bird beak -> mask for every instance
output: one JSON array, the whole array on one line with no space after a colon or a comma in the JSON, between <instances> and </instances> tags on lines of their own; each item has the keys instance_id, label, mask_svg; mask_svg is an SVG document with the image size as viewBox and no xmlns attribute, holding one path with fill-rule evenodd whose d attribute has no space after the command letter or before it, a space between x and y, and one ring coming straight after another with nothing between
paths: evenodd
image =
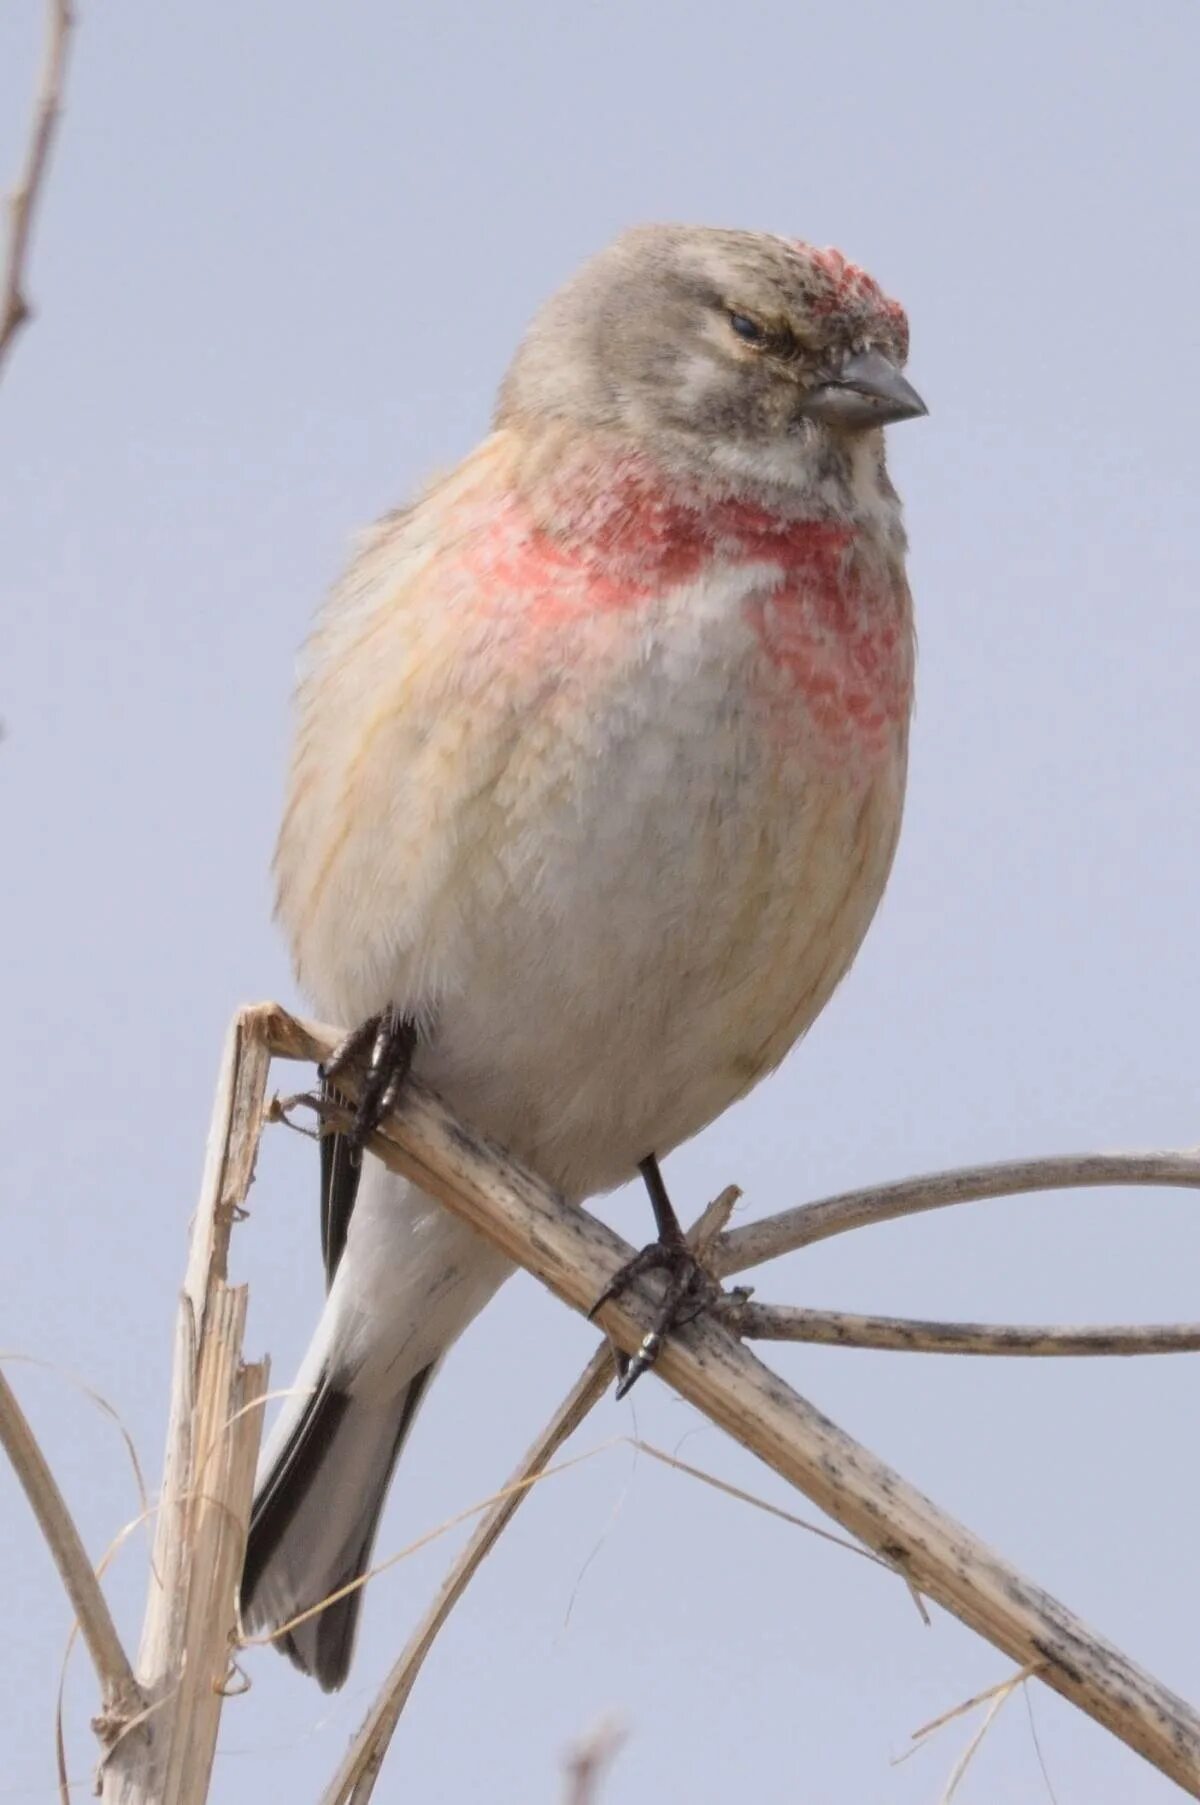
<instances>
[{"instance_id":1,"label":"bird beak","mask_svg":"<svg viewBox=\"0 0 1200 1805\"><path fill-rule=\"evenodd\" d=\"M854 354L846 360L836 378L812 390L803 400L800 411L803 417L845 429L856 430L885 425L928 414L926 405L895 364L881 352L873 349Z\"/></svg>"}]
</instances>

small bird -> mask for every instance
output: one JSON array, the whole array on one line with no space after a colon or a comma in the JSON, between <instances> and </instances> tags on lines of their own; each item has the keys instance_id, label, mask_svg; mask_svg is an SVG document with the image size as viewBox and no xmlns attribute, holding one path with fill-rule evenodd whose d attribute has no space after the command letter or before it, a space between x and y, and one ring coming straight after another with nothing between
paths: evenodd
<instances>
[{"instance_id":1,"label":"small bird","mask_svg":"<svg viewBox=\"0 0 1200 1805\"><path fill-rule=\"evenodd\" d=\"M373 528L323 612L305 654L287 802L276 854L278 905L301 985L324 1018L357 1025L342 1059L370 1055L358 1132L322 1141L326 1304L301 1372L264 1453L242 1584L243 1615L328 1690L342 1685L351 1662L361 1587L291 1628L282 1627L365 1573L397 1456L442 1357L511 1271L507 1261L440 1206L360 1149L409 1067L463 1118L578 1202L644 1170L670 1268L671 1215L655 1162L743 1096L809 1028L853 960L882 895L897 841L904 794L915 647L900 504L886 470L882 427L927 411L903 374L909 334L903 309L839 252L756 232L652 224L630 230L583 267L537 314L503 381L490 435L453 471Z\"/></svg>"}]
</instances>

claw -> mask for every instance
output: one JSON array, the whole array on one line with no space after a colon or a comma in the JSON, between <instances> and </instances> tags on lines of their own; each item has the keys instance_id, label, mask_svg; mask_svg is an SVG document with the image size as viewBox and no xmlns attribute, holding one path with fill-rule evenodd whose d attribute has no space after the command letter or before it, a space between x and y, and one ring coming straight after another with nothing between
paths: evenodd
<instances>
[{"instance_id":1,"label":"claw","mask_svg":"<svg viewBox=\"0 0 1200 1805\"><path fill-rule=\"evenodd\" d=\"M344 1036L327 1059L318 1066L318 1076L325 1081L330 1081L350 1065L356 1062L367 1049L374 1046L382 1016L371 1016Z\"/></svg>"},{"instance_id":2,"label":"claw","mask_svg":"<svg viewBox=\"0 0 1200 1805\"><path fill-rule=\"evenodd\" d=\"M661 1344L661 1338L650 1332L643 1340L637 1353L626 1362L615 1389L615 1398L619 1401L625 1397L639 1378L656 1363Z\"/></svg>"},{"instance_id":3,"label":"claw","mask_svg":"<svg viewBox=\"0 0 1200 1805\"><path fill-rule=\"evenodd\" d=\"M354 1121L345 1138L352 1156L359 1158L367 1140L395 1104L411 1067L417 1036L414 1022L392 1007L366 1020L345 1037L319 1071L326 1086L351 1065L361 1065L366 1054L366 1073Z\"/></svg>"},{"instance_id":4,"label":"claw","mask_svg":"<svg viewBox=\"0 0 1200 1805\"><path fill-rule=\"evenodd\" d=\"M644 1247L620 1268L593 1303L588 1312L588 1321L593 1320L603 1305L621 1293L647 1272L668 1267L671 1256L666 1246L660 1242L653 1242Z\"/></svg>"},{"instance_id":5,"label":"claw","mask_svg":"<svg viewBox=\"0 0 1200 1805\"><path fill-rule=\"evenodd\" d=\"M686 1241L667 1195L656 1161L652 1156L640 1162L659 1229L659 1239L640 1250L618 1270L588 1311L591 1320L601 1307L649 1271L664 1270L669 1278L650 1327L636 1352L620 1370L616 1396L622 1399L641 1375L656 1363L665 1337L672 1331L693 1321L721 1297L720 1287Z\"/></svg>"}]
</instances>

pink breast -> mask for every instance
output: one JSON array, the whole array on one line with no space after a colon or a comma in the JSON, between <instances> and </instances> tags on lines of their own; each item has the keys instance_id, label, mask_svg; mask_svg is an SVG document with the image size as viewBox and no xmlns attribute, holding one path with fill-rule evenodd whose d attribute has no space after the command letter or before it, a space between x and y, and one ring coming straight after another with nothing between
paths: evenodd
<instances>
[{"instance_id":1,"label":"pink breast","mask_svg":"<svg viewBox=\"0 0 1200 1805\"><path fill-rule=\"evenodd\" d=\"M829 527L798 548L795 558L781 566L777 583L751 595L744 607L764 656L768 672L761 687L779 728L799 732L811 728L832 747L882 749L894 742L896 727L906 720L911 702L913 658L907 596L900 573L865 562L851 535Z\"/></svg>"},{"instance_id":2,"label":"pink breast","mask_svg":"<svg viewBox=\"0 0 1200 1805\"><path fill-rule=\"evenodd\" d=\"M762 694L777 727L786 734L813 729L832 746L890 744L910 704L912 659L907 597L901 574L877 556L868 560L854 528L835 522L784 519L743 501L688 502L633 465L596 492L560 491L552 511L555 533L537 521L527 500L512 491L465 535L465 561L480 599L509 615L517 598L523 639L531 649L549 633L607 616L618 633L620 616L649 606L667 590L717 571L763 565L764 584L742 606L764 656Z\"/></svg>"}]
</instances>

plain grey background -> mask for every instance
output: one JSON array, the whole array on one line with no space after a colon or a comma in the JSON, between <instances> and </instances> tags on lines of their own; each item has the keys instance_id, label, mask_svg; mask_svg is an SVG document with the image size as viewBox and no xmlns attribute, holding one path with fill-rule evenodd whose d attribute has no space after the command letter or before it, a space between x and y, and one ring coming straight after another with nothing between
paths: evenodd
<instances>
[{"instance_id":1,"label":"plain grey background","mask_svg":"<svg viewBox=\"0 0 1200 1805\"><path fill-rule=\"evenodd\" d=\"M783 1071L667 1167L683 1210L737 1179L749 1213L924 1168L1037 1152L1184 1144L1197 1139L1197 411L1196 72L1200 19L1193 0L799 7L782 0L653 0L158 6L83 6L67 112L30 273L38 316L17 347L0 392L5 1042L0 1342L56 1368L9 1367L97 1557L138 1508L119 1437L64 1376L80 1373L118 1408L157 1482L172 1320L222 1032L237 1002L294 992L270 914L268 863L279 803L294 652L354 530L471 446L523 322L550 287L623 224L653 217L764 227L842 246L907 303L927 421L892 432L894 470L908 505L922 650L907 827L887 901L849 982ZM630 1735L602 1793L607 1805L754 1796L817 1805L933 1805L971 1729L962 1719L902 1767L889 1765L918 1725L1010 1672L1009 1662L940 1614L924 1629L904 1588L871 1566L615 1445L537 1493L472 1588L419 1680L378 1794L382 1800L555 1801L564 1747L611 1710ZM993 1363L790 1348L772 1357L802 1391L1180 1691L1197 1694L1196 1361ZM1200 1235L1195 1196L1140 1190L998 1202L845 1238L762 1275L760 1297L901 1313L1033 1321L1195 1318ZM551 1410L595 1342L585 1326L519 1276L456 1351L414 1433L379 1544L383 1556L491 1491ZM377 1581L349 1688L329 1701L267 1650L246 1656L252 1690L227 1709L213 1796L223 1802L314 1798L458 1540L453 1535ZM51 1799L53 1700L70 1617L22 1497L0 1469L0 1800ZM234 1262L252 1284L251 1352L269 1350L285 1385L319 1306L315 1162L306 1143L272 1135ZM1032 1708L1058 1805L1152 1805L1175 1790L1088 1722L1039 1689ZM651 1379L589 1420L579 1450L634 1432L782 1505L814 1513ZM1019 1696L1002 1712L957 1796L970 1805L1049 1799ZM0 19L0 155L13 170L24 133L42 8L9 0ZM87 1797L93 1689L77 1650L67 1689L72 1774ZM141 1608L146 1541L136 1534L117 1557L109 1590L131 1639ZM644 1239L645 1203L631 1192L602 1205L623 1234Z\"/></svg>"}]
</instances>

